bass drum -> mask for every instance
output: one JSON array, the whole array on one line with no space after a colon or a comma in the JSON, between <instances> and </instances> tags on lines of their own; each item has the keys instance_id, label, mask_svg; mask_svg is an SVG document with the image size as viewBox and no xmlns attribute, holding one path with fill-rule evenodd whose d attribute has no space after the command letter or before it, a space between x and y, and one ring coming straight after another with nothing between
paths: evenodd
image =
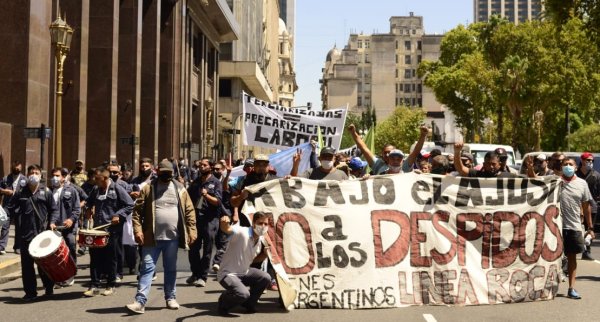
<instances>
[{"instance_id":1,"label":"bass drum","mask_svg":"<svg viewBox=\"0 0 600 322\"><path fill-rule=\"evenodd\" d=\"M29 252L38 266L40 266L52 281L57 282L64 282L75 276L76 272L76 265L75 263L69 254L69 249L59 232L50 231L45 231L35 237L31 242L29 246Z\"/></svg>"}]
</instances>

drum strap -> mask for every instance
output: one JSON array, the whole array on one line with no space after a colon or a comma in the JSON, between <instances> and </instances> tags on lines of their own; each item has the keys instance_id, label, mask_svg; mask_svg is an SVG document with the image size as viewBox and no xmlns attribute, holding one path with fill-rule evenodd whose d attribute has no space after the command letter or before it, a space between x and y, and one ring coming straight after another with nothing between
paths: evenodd
<instances>
[{"instance_id":1,"label":"drum strap","mask_svg":"<svg viewBox=\"0 0 600 322\"><path fill-rule=\"evenodd\" d=\"M46 222L41 216L34 201L33 201L32 197L29 197L29 199L31 203L35 213L42 227L41 231L37 226L37 221L35 220L33 221L34 225L34 229L36 230L36 233L40 233L44 228L45 230Z\"/></svg>"}]
</instances>

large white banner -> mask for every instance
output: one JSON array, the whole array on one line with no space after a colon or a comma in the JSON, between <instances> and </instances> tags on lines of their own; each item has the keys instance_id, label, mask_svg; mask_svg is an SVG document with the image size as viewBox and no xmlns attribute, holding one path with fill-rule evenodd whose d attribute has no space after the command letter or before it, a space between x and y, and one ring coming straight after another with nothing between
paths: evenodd
<instances>
[{"instance_id":1,"label":"large white banner","mask_svg":"<svg viewBox=\"0 0 600 322\"><path fill-rule=\"evenodd\" d=\"M341 142L347 112L345 108L322 111L315 111L297 108L289 108L266 102L251 96L244 92L242 96L244 128L243 143L247 145L279 149L284 150L313 140L317 141L319 128L322 134L324 145L338 149Z\"/></svg>"},{"instance_id":2,"label":"large white banner","mask_svg":"<svg viewBox=\"0 0 600 322\"><path fill-rule=\"evenodd\" d=\"M557 291L563 249L561 233L562 221L559 215L558 186L556 178L528 179L517 178L489 179L411 174L380 176L364 181L314 181L296 178L266 182L249 188L255 197L255 208L273 214L273 228L269 232L275 254L285 269L298 292L294 305L298 308L374 308L429 304L479 305L553 299Z\"/></svg>"}]
</instances>

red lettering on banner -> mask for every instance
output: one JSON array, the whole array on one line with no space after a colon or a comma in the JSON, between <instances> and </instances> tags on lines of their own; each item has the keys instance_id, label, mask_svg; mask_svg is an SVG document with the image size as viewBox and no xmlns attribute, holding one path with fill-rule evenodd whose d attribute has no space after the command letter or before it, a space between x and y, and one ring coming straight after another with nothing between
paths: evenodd
<instances>
[{"instance_id":1,"label":"red lettering on banner","mask_svg":"<svg viewBox=\"0 0 600 322\"><path fill-rule=\"evenodd\" d=\"M443 211L437 211L434 215L432 221L435 230L445 237L451 244L450 248L446 254L442 254L435 248L430 251L431 255L433 259L437 264L442 265L449 264L456 255L457 250L456 237L446 228L440 224L440 221L448 223L450 216L449 212Z\"/></svg>"},{"instance_id":2,"label":"red lettering on banner","mask_svg":"<svg viewBox=\"0 0 600 322\"><path fill-rule=\"evenodd\" d=\"M490 265L490 258L489 260L491 249L491 243L493 223L493 214L487 213L484 218L483 229L482 247L481 256L481 265L483 269L488 269Z\"/></svg>"},{"instance_id":3,"label":"red lettering on banner","mask_svg":"<svg viewBox=\"0 0 600 322\"><path fill-rule=\"evenodd\" d=\"M466 254L465 256L466 241L472 241L477 239L481 237L483 228L483 215L479 213L459 213L456 218L457 233L458 257L458 264L461 266L465 266ZM476 225L475 229L467 230L466 225L467 222L474 222Z\"/></svg>"},{"instance_id":4,"label":"red lettering on banner","mask_svg":"<svg viewBox=\"0 0 600 322\"><path fill-rule=\"evenodd\" d=\"M544 214L544 218L546 225L549 229L552 235L554 235L557 241L556 249L553 251L550 249L546 242L544 242L541 255L543 259L549 262L555 261L557 259L562 255L563 249L563 242L561 233L557 224L552 220L559 216L558 208L555 206L548 206Z\"/></svg>"},{"instance_id":5,"label":"red lettering on banner","mask_svg":"<svg viewBox=\"0 0 600 322\"><path fill-rule=\"evenodd\" d=\"M522 262L526 264L533 264L537 262L541 254L542 250L545 226L544 223L544 218L540 214L533 212L527 212L521 219L519 230L519 238L522 242L519 248L519 256ZM526 228L530 220L535 220L536 226L535 233L534 246L531 255L528 255L526 251L526 245L525 241L527 240Z\"/></svg>"},{"instance_id":6,"label":"red lettering on banner","mask_svg":"<svg viewBox=\"0 0 600 322\"><path fill-rule=\"evenodd\" d=\"M377 268L394 266L402 261L406 256L408 252L410 233L410 222L407 214L396 210L375 210L371 212L371 221L373 233L374 250L375 258L375 267ZM392 222L400 226L400 233L398 237L387 250L383 250L381 235L381 222L384 221Z\"/></svg>"},{"instance_id":7,"label":"red lettering on banner","mask_svg":"<svg viewBox=\"0 0 600 322\"><path fill-rule=\"evenodd\" d=\"M421 256L420 244L426 242L427 238L426 234L419 231L419 221L431 221L431 214L426 212L412 212L410 217L411 223L411 234L410 238L411 250L411 254L410 263L412 267L431 267L431 257L427 256Z\"/></svg>"},{"instance_id":8,"label":"red lettering on banner","mask_svg":"<svg viewBox=\"0 0 600 322\"><path fill-rule=\"evenodd\" d=\"M277 252L281 257L281 263L286 271L292 274L296 275L309 273L315 267L315 260L314 251L312 245L312 238L309 224L305 217L297 213L284 213L278 217L276 229L276 246ZM305 265L299 268L293 268L288 266L285 258L285 254L283 246L283 228L287 222L295 222L299 224L303 232L309 255L309 260Z\"/></svg>"},{"instance_id":9,"label":"red lettering on banner","mask_svg":"<svg viewBox=\"0 0 600 322\"><path fill-rule=\"evenodd\" d=\"M520 241L518 238L519 216L517 214L510 212L495 212L493 222L492 245L492 264L494 268L503 268L508 266L516 260L517 256L517 251L520 245ZM509 245L504 250L500 251L500 242L502 238L501 226L502 222L510 222L513 226L513 235Z\"/></svg>"}]
</instances>

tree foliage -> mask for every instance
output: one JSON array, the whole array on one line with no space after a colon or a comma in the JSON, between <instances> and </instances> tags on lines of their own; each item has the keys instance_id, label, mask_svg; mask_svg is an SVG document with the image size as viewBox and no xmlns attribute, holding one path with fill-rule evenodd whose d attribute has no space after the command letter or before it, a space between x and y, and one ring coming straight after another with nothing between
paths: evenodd
<instances>
[{"instance_id":1,"label":"tree foliage","mask_svg":"<svg viewBox=\"0 0 600 322\"><path fill-rule=\"evenodd\" d=\"M577 131L569 136L570 145L572 151L593 151L595 152L600 151L600 124L591 124L581 128Z\"/></svg>"},{"instance_id":2,"label":"tree foliage","mask_svg":"<svg viewBox=\"0 0 600 322\"><path fill-rule=\"evenodd\" d=\"M385 144L392 144L397 148L405 152L408 152L411 145L418 139L420 126L424 121L426 114L424 110L420 108L414 108L401 106L396 108L392 114L376 126L375 139L375 151L371 151L377 154L382 150Z\"/></svg>"},{"instance_id":3,"label":"tree foliage","mask_svg":"<svg viewBox=\"0 0 600 322\"><path fill-rule=\"evenodd\" d=\"M598 108L600 101L598 94L600 87L598 48L589 41L584 21L575 18L567 21L559 29L554 23L535 21L516 25L497 17L492 17L489 22L473 24L466 27L461 25L446 34L441 43L441 56L437 62L422 62L418 73L425 78L425 85L433 89L438 101L446 105L456 117L457 125L463 129L467 140L472 141L484 131L483 120L488 117L497 125L495 142L512 145L523 153L533 149L536 139L534 116L539 110L544 113L542 128L542 148L549 150L563 149L567 146L565 118L569 110L571 133L583 124L589 124L599 119Z\"/></svg>"}]
</instances>

